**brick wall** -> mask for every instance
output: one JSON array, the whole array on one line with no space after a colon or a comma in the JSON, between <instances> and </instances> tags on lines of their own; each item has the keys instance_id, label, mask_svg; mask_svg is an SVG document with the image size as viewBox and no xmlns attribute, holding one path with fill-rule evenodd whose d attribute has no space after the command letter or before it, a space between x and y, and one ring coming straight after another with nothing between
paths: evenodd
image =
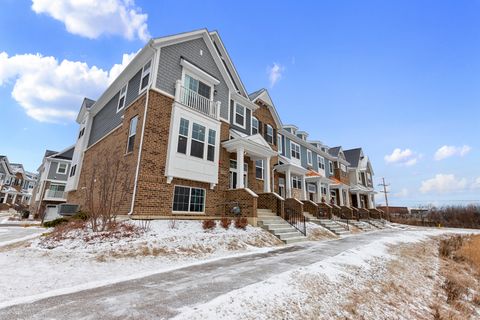
<instances>
[{"instance_id":1,"label":"brick wall","mask_svg":"<svg viewBox=\"0 0 480 320\"><path fill-rule=\"evenodd\" d=\"M300 201L294 198L288 198L286 199L285 200L285 205L284 203L285 209L285 211L289 209L293 210L296 213L303 213L303 203Z\"/></svg>"},{"instance_id":2,"label":"brick wall","mask_svg":"<svg viewBox=\"0 0 480 320\"><path fill-rule=\"evenodd\" d=\"M237 202L241 210L241 216L248 218L250 224L256 225L257 221L257 196L254 196L249 192L245 189L234 189L226 191L226 202Z\"/></svg>"},{"instance_id":3,"label":"brick wall","mask_svg":"<svg viewBox=\"0 0 480 320\"><path fill-rule=\"evenodd\" d=\"M303 208L304 212L307 212L315 216L317 215L318 207L318 205L313 202L309 200L304 200L303 203Z\"/></svg>"},{"instance_id":4,"label":"brick wall","mask_svg":"<svg viewBox=\"0 0 480 320\"><path fill-rule=\"evenodd\" d=\"M269 209L273 212L282 217L284 216L284 200L280 197L277 195L273 193L259 193L257 202L258 208Z\"/></svg>"}]
</instances>

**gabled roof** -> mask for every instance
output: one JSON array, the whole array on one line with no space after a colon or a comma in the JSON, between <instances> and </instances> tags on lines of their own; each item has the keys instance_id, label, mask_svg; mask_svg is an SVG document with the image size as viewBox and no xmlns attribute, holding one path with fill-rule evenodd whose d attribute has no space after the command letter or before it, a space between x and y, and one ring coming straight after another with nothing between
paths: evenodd
<instances>
[{"instance_id":1,"label":"gabled roof","mask_svg":"<svg viewBox=\"0 0 480 320\"><path fill-rule=\"evenodd\" d=\"M361 148L354 148L356 149L344 150L344 154L346 159L350 164L353 167L358 167L360 159L363 157L363 153Z\"/></svg>"},{"instance_id":2,"label":"gabled roof","mask_svg":"<svg viewBox=\"0 0 480 320\"><path fill-rule=\"evenodd\" d=\"M48 157L58 153L58 151L48 150L46 150L44 156L44 157Z\"/></svg>"},{"instance_id":3,"label":"gabled roof","mask_svg":"<svg viewBox=\"0 0 480 320\"><path fill-rule=\"evenodd\" d=\"M263 88L261 89L256 91L248 95L250 99L254 104L257 100L262 102L267 106L271 113L278 128L281 128L282 126L281 120L275 107L273 101L270 96L267 89Z\"/></svg>"},{"instance_id":4,"label":"gabled roof","mask_svg":"<svg viewBox=\"0 0 480 320\"><path fill-rule=\"evenodd\" d=\"M341 150L341 146L336 146L338 147L333 147L328 149L328 153L333 156L336 157L338 157L338 155Z\"/></svg>"}]
</instances>

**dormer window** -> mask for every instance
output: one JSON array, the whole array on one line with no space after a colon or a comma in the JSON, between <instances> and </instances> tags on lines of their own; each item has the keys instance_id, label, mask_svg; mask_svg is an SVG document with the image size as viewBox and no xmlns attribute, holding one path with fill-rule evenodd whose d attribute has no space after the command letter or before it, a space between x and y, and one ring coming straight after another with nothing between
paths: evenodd
<instances>
[{"instance_id":1,"label":"dormer window","mask_svg":"<svg viewBox=\"0 0 480 320\"><path fill-rule=\"evenodd\" d=\"M245 128L245 114L246 112L245 107L237 103L235 103L235 110L234 121L235 125L237 125L243 128Z\"/></svg>"},{"instance_id":2,"label":"dormer window","mask_svg":"<svg viewBox=\"0 0 480 320\"><path fill-rule=\"evenodd\" d=\"M118 103L117 108L117 113L125 107L125 103L127 90L127 84L121 89Z\"/></svg>"},{"instance_id":3,"label":"dormer window","mask_svg":"<svg viewBox=\"0 0 480 320\"><path fill-rule=\"evenodd\" d=\"M252 129L252 135L257 134L259 131L259 122L257 118L256 117L252 117L251 125Z\"/></svg>"},{"instance_id":4,"label":"dormer window","mask_svg":"<svg viewBox=\"0 0 480 320\"><path fill-rule=\"evenodd\" d=\"M148 86L150 78L151 68L151 60L147 62L142 69L141 82L140 88L139 92L141 92Z\"/></svg>"}]
</instances>

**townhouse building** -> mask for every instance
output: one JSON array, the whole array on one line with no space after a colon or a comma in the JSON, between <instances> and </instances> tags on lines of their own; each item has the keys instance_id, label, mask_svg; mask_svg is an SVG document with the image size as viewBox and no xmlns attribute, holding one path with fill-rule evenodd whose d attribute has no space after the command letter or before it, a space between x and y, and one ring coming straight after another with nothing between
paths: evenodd
<instances>
[{"instance_id":1,"label":"townhouse building","mask_svg":"<svg viewBox=\"0 0 480 320\"><path fill-rule=\"evenodd\" d=\"M339 147L338 153L317 141L308 141L308 134L291 125L283 125L267 89L262 89L248 94L228 54L218 33L204 29L150 40L97 100L84 99L78 115L79 133L74 148L66 189L68 202L86 208L89 202L99 202L98 196L106 185L115 185L110 190L118 208L117 212L136 218L154 217L159 218L200 219L220 217L235 208L253 224L257 223L257 210L270 210L282 217L288 210L302 215L304 211L315 212L321 204L337 203L346 206L350 205L348 162Z\"/></svg>"},{"instance_id":2,"label":"townhouse building","mask_svg":"<svg viewBox=\"0 0 480 320\"><path fill-rule=\"evenodd\" d=\"M10 163L6 156L0 156L0 205L2 209L5 209L16 206L27 207L30 203L32 196L32 192L36 183L37 178L36 174L26 171L21 163Z\"/></svg>"},{"instance_id":3,"label":"townhouse building","mask_svg":"<svg viewBox=\"0 0 480 320\"><path fill-rule=\"evenodd\" d=\"M30 210L34 217L42 219L47 216L56 217L58 205L66 202L66 195L65 190L68 177L71 167L71 163L74 147L72 146L59 152L50 150L46 150L41 164L37 170L38 172L38 181L33 191L32 202L30 206Z\"/></svg>"}]
</instances>

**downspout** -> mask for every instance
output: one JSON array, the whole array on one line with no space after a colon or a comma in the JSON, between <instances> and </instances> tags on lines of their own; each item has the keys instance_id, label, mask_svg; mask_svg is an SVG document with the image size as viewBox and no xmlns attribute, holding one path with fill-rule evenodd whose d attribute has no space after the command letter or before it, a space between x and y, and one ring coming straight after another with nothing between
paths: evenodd
<instances>
[{"instance_id":1,"label":"downspout","mask_svg":"<svg viewBox=\"0 0 480 320\"><path fill-rule=\"evenodd\" d=\"M136 171L135 174L134 184L130 212L129 210L128 214L130 218L133 213L134 208L134 204L137 191L137 187L139 171L141 157L143 144L143 143L146 121L148 106L149 96L149 92L152 84L154 80L152 76L152 79L149 84L146 90L146 95L144 111L144 115L142 125L142 130L139 148ZM148 45L155 53L155 60L157 59L156 54L156 50L152 47L151 40ZM151 65L153 66L152 67L156 66L156 60L155 63Z\"/></svg>"}]
</instances>

